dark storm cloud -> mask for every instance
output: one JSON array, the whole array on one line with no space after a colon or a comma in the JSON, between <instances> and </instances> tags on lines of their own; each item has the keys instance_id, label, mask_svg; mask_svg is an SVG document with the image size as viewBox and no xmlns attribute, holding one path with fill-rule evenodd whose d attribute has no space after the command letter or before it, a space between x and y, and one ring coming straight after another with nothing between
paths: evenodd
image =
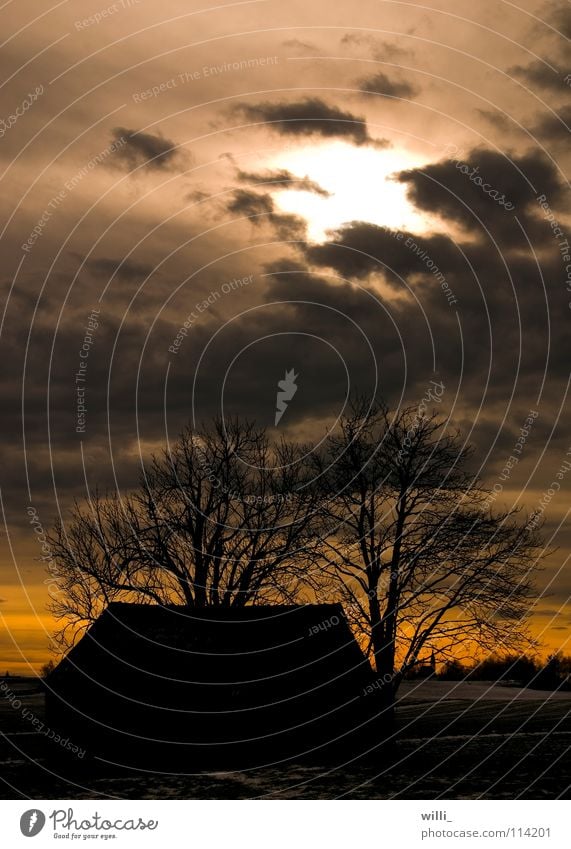
<instances>
[{"instance_id":1,"label":"dark storm cloud","mask_svg":"<svg viewBox=\"0 0 571 849\"><path fill-rule=\"evenodd\" d=\"M445 277L457 299L459 312L465 317L471 314L485 316L485 308L490 311L490 320L500 320L503 311L519 312L521 320L535 324L532 336L545 340L546 328L541 324L546 313L546 295L556 318L554 329L564 328L567 294L561 278L564 270L558 244L547 221L542 221L533 248L542 255L541 266L522 237L521 246L527 249L507 252L490 241L473 240L459 241L442 234L419 235L357 221L343 226L333 233L328 241L322 244L307 245L302 249L305 259L316 268L330 268L345 279L368 282L369 275L380 276L398 292L405 292L407 282L411 291L442 306L447 306L434 265ZM564 363L565 357L555 356L552 365L555 370ZM422 286L416 287L416 279L421 280ZM527 337L527 345L532 346L531 337Z\"/></svg>"},{"instance_id":2,"label":"dark storm cloud","mask_svg":"<svg viewBox=\"0 0 571 849\"><path fill-rule=\"evenodd\" d=\"M520 407L536 395L549 360L550 385L555 394L563 393L568 374L568 295L564 286L565 267L548 221L538 217L534 219L533 248L541 257L540 264L522 234L509 244L509 251L497 246L484 234L477 240L455 241L446 235L432 234L423 236L376 226L366 222L353 222L340 228L323 244L306 246L304 256L313 267L331 269L345 279L369 285L379 275L400 295L406 295L406 299L390 306L397 311L413 376L423 374L423 356L430 358L430 350L422 339L425 330L415 297L428 318L433 336L438 366L448 385L462 384L462 401L470 407L478 406L485 391L487 409L504 405L512 384L517 387L514 397ZM536 190L552 192L553 203L561 200L563 190L552 170L544 161L531 156L525 164L537 183ZM513 197L525 204L529 196L522 190ZM431 205L428 209L442 208L433 190ZM454 304L447 298L446 284L454 295ZM434 270L435 265L446 280L441 281Z\"/></svg>"},{"instance_id":3,"label":"dark storm cloud","mask_svg":"<svg viewBox=\"0 0 571 849\"><path fill-rule=\"evenodd\" d=\"M253 185L261 185L279 188L286 188L291 190L306 191L325 197L329 197L330 193L323 188L317 183L306 176L302 177L296 176L286 169L280 169L278 170L268 170L256 173L238 170L236 177L239 181Z\"/></svg>"},{"instance_id":4,"label":"dark storm cloud","mask_svg":"<svg viewBox=\"0 0 571 849\"><path fill-rule=\"evenodd\" d=\"M567 105L557 110L558 114L550 114L543 117L536 123L532 130L533 133L548 142L556 143L565 142L568 144L571 131L571 105Z\"/></svg>"},{"instance_id":5,"label":"dark storm cloud","mask_svg":"<svg viewBox=\"0 0 571 849\"><path fill-rule=\"evenodd\" d=\"M365 118L343 110L318 98L305 98L304 100L292 102L275 102L267 101L252 105L241 105L240 110L248 120L264 122L282 135L305 137L310 136L320 136L324 138L340 138L352 141L356 145L373 144L377 146L387 147L387 141L372 139L368 132Z\"/></svg>"},{"instance_id":6,"label":"dark storm cloud","mask_svg":"<svg viewBox=\"0 0 571 849\"><path fill-rule=\"evenodd\" d=\"M464 342L460 337L455 314L430 275L417 279L425 269L408 247L401 249L391 236L384 249L396 244L393 259L417 295L427 318L416 302L385 302L365 279L359 286L308 272L305 266L283 261L268 267L272 280L261 300L284 302L229 323L202 364L196 404L204 419L220 410L220 397L226 379L226 408L269 422L275 385L294 355L303 365L304 392L299 397L299 408L292 409L293 421L302 422L304 415L327 415L346 390L344 373L329 346L339 350L348 367L353 388L369 389L374 377L374 359L382 375L382 391L392 399L405 382L409 396L421 398L431 369L433 341L436 347L437 366L451 392L461 380L464 404L477 403L483 390L490 354L493 350L487 406L505 401L518 364L518 349L523 334L525 342L519 387L528 398L540 379L546 356L546 319L542 292L532 260L522 258L512 271L517 283L517 309L500 259L490 260L488 253L474 247L469 255L483 292L452 244L428 239L421 243L442 264L457 295ZM134 419L136 414L143 438L163 438L164 423L165 377L169 346L182 320L157 321L148 340L149 313L130 319L120 332L112 370L109 365L118 322L103 314L89 361L89 427L82 441L95 445L105 440L107 407L111 411L110 424L116 448L135 438ZM71 490L82 486L81 468L71 454L57 455L76 438L73 398L75 363L84 329L71 320L59 331L54 363L48 375L45 353L50 347L50 329L34 334L27 379L26 428L30 446L45 439L45 387L50 380L51 434L58 485ZM240 313L240 299L205 312L190 332L179 354L173 360L166 401L170 427L179 430L191 414L189 392L196 363L225 317L217 309ZM551 381L568 370L562 312L553 300ZM353 231L381 255L381 250L369 225L353 225ZM124 458L119 473L123 481L132 479L133 458ZM16 417L20 408L20 382L16 379L10 392ZM32 467L34 481L48 475L46 461ZM326 341L319 345L301 339L296 333L314 334ZM557 278L557 265L544 267L547 278ZM331 249L332 256L355 256L354 252ZM24 485L21 469L10 486ZM252 356L239 354L253 342ZM229 365L237 354L240 359L227 376ZM272 337L258 348L256 339ZM345 233L344 242L351 243L351 234ZM364 338L372 345L375 360Z\"/></svg>"},{"instance_id":7,"label":"dark storm cloud","mask_svg":"<svg viewBox=\"0 0 571 849\"><path fill-rule=\"evenodd\" d=\"M125 143L116 150L113 155L115 161L120 163L130 171L140 166L157 171L164 170L171 166L177 155L176 143L168 139L148 133L138 132L137 130L118 127L112 130L113 139L115 143L125 138Z\"/></svg>"},{"instance_id":8,"label":"dark storm cloud","mask_svg":"<svg viewBox=\"0 0 571 849\"><path fill-rule=\"evenodd\" d=\"M90 259L85 262L85 268L96 276L109 279L114 276L127 281L140 281L152 273L152 266L132 261L127 259L109 258L102 257Z\"/></svg>"},{"instance_id":9,"label":"dark storm cloud","mask_svg":"<svg viewBox=\"0 0 571 849\"><path fill-rule=\"evenodd\" d=\"M296 315L298 329L307 329L342 349L347 362L354 391L365 390L373 380L374 363L368 346L361 347L359 334L353 332L356 325L370 342L380 378L380 390L393 404L403 386L409 401L421 398L432 373L433 356L436 371L446 384L448 404L452 402L456 386L462 385L462 402L471 410L486 395L486 407L495 423L500 421L519 367L520 373L513 399L514 417L508 433L517 432L519 418L523 422L544 368L546 319L531 261L515 270L519 284L517 294L511 295L500 257L491 262L483 256L484 263L476 268L477 280L467 267L465 273L455 272L448 276L459 297L458 306L450 310L440 288L429 275L409 275L408 281L416 298L393 301L380 296L371 281L347 282L318 273L310 273L304 266L286 261L273 263L267 269L274 278L267 298L286 301L284 308ZM558 340L556 346L564 343L564 323L557 318L561 311L554 306L551 322ZM552 373L553 380L558 369L562 387L566 379L565 357L561 351ZM328 387L318 384L314 389L325 409ZM275 315L275 322L263 322L264 333L279 328L282 317ZM478 443L482 449L490 444L489 431L485 430ZM548 434L553 422L548 418L541 429L541 438ZM474 265L483 252L474 249L469 258ZM552 266L546 273L556 275L558 267ZM467 417L467 431L474 422ZM283 355L286 360L288 349L285 345Z\"/></svg>"},{"instance_id":10,"label":"dark storm cloud","mask_svg":"<svg viewBox=\"0 0 571 849\"><path fill-rule=\"evenodd\" d=\"M534 87L536 86L545 89L564 92L566 85L562 75L541 61L537 61L525 66L521 65L516 65L508 68L507 73L520 79Z\"/></svg>"},{"instance_id":11,"label":"dark storm cloud","mask_svg":"<svg viewBox=\"0 0 571 849\"><path fill-rule=\"evenodd\" d=\"M405 276L412 273L420 273L426 268L419 254L424 252L445 271L463 269L461 256L451 239L443 235L435 235L425 238L402 231L399 238L390 229L365 222L352 222L338 229L329 241L321 244L307 246L305 253L307 258L313 265L332 268L345 277L363 279L373 272L382 273L393 286L399 288L403 285L395 275ZM410 248L413 243L418 250Z\"/></svg>"},{"instance_id":12,"label":"dark storm cloud","mask_svg":"<svg viewBox=\"0 0 571 849\"><path fill-rule=\"evenodd\" d=\"M208 346L196 382L196 402L203 415L215 414L223 402L225 412L248 416L273 429L276 386L287 368L293 367L299 375L298 391L283 426L303 424L307 421L337 416L348 391L372 392L379 372L379 358L387 368L386 390L395 388L404 375L402 349L394 327L371 293L348 284L333 284L322 276L310 273L300 264L283 260L267 266L269 283L265 296L265 306L226 325L220 334L213 334L211 328L199 327L195 340L195 350ZM196 362L196 356L190 349L184 351L185 363ZM183 361L176 362L177 372Z\"/></svg>"},{"instance_id":13,"label":"dark storm cloud","mask_svg":"<svg viewBox=\"0 0 571 849\"><path fill-rule=\"evenodd\" d=\"M418 89L404 81L392 80L384 73L379 72L374 75L360 80L358 84L360 89L364 93L378 94L396 98L404 98L411 99L418 94Z\"/></svg>"},{"instance_id":14,"label":"dark storm cloud","mask_svg":"<svg viewBox=\"0 0 571 849\"><path fill-rule=\"evenodd\" d=\"M511 438L540 381L546 358L547 331L543 292L531 257L520 257L511 270L517 285L517 310L500 258L478 246L463 245L483 292L452 241L446 237L411 237L443 267L459 299L460 333L456 316L429 274L414 252L381 228L357 222L336 235L336 243L307 251L313 263L335 268L341 264L352 282L344 283L290 261L275 262L265 270L272 274L267 289L260 288L260 297L268 306L229 323L215 338L226 317L240 312L241 300L222 302L206 312L192 328L179 354L172 359L167 392L165 379L169 346L182 320L158 321L147 340L152 303L143 315L131 317L119 336L111 370L110 355L119 322L103 312L89 361L89 419L84 441L90 482L113 486L111 460L105 453L109 411L115 470L121 487L128 488L136 481L138 456L123 449L140 432L142 440L166 440L164 401L167 407L169 436L179 431L191 416L193 401L199 417L205 420L219 412L223 396L225 414L241 413L272 427L276 386L286 367L300 371L299 389L284 426L301 426L337 413L347 391L346 364L352 391L370 392L378 369L380 392L394 404L403 386L412 403L422 398L432 374L433 343L436 350L436 369L446 386L446 397L452 400L457 385L462 385L462 402L470 411L486 393L486 410L500 423L517 370L521 338L525 339L514 409L518 410L499 449L508 451ZM50 462L54 463L57 490L64 497L82 492L83 482L73 400L75 361L85 331L71 318L59 331L54 363L48 376L45 354L51 343L50 328L33 335L26 386L26 429L29 447L34 446L30 469L34 488L51 477ZM354 252L355 246L393 264L407 279L420 301L386 302L364 276L379 264ZM553 389L567 374L565 326L558 300L552 300L550 382ZM6 482L16 506L26 501L22 459L9 450L4 470L13 469ZM495 434L483 415L473 438L483 456ZM51 389L51 455L36 448L46 443L46 386L49 378ZM21 408L21 382L15 378L11 394L16 418ZM561 265L545 263L545 279L558 281ZM193 398L190 393L197 362L205 351ZM361 264L354 268L337 258L344 255ZM10 328L15 342L21 334L20 325ZM241 198L253 208L257 200ZM179 304L185 316L184 297Z\"/></svg>"},{"instance_id":15,"label":"dark storm cloud","mask_svg":"<svg viewBox=\"0 0 571 849\"><path fill-rule=\"evenodd\" d=\"M483 233L483 226L489 228L495 237L500 237L507 241L521 242L521 233L514 218L516 214L531 235L543 232L543 224L539 216L538 195L546 195L551 206L556 206L563 198L565 190L555 167L543 153L534 150L520 156L506 156L490 150L473 150L465 154L451 150L451 159L400 173L398 179L409 186L409 197L420 209L437 214L469 231Z\"/></svg>"},{"instance_id":16,"label":"dark storm cloud","mask_svg":"<svg viewBox=\"0 0 571 849\"><path fill-rule=\"evenodd\" d=\"M490 382L485 390L487 409L495 401L504 404L511 382L517 381L518 396L534 397L548 361L551 384L556 393L563 390L568 374L568 295L564 286L565 267L548 222L543 221L534 248L542 253L540 265L522 237L520 248L507 254L491 242L468 240L458 243L446 236L434 234L423 237L403 231L393 231L364 222L354 222L341 228L324 244L306 246L304 256L314 267L329 268L348 280L361 282L368 287L376 276L381 276L399 294L407 294L407 299L390 305L399 314L407 349L413 363L412 374L422 373L422 363L417 361L418 343L424 333L422 316L418 312L417 298L429 321L435 344L438 364L450 385L461 380L463 402L469 405L479 404L484 384L483 377L490 369ZM446 284L454 295L454 304L448 299ZM437 276L435 266L445 279ZM457 337L460 328L462 341Z\"/></svg>"}]
</instances>

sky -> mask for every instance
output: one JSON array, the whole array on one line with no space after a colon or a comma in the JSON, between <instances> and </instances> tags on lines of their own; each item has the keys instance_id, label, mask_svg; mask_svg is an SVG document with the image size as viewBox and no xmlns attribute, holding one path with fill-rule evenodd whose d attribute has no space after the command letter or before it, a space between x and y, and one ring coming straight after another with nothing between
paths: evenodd
<instances>
[{"instance_id":1,"label":"sky","mask_svg":"<svg viewBox=\"0 0 571 849\"><path fill-rule=\"evenodd\" d=\"M494 505L540 512L551 552L541 575L532 626L545 651L569 650L571 436L568 430L571 304L571 227L568 186L571 69L568 65L571 18L569 2L434 0L429 4L383 0L352 2L251 0L235 3L135 0L9 1L0 7L2 25L0 101L2 437L1 446L0 671L31 672L47 660L53 622L46 610L50 589L44 533L74 502L96 489L129 492L149 454L174 438L185 424L238 413L274 429L277 382L294 368L298 389L279 423L279 434L316 442L333 426L352 392L383 395L392 406L420 403L433 385L444 386L438 407L474 447L473 468L494 492Z\"/></svg>"}]
</instances>

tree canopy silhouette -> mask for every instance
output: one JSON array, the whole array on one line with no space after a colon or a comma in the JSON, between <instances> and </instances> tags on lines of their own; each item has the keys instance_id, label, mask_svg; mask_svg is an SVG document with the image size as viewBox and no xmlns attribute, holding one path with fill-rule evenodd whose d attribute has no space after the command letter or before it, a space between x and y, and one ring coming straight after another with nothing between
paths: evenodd
<instances>
[{"instance_id":1,"label":"tree canopy silhouette","mask_svg":"<svg viewBox=\"0 0 571 849\"><path fill-rule=\"evenodd\" d=\"M51 610L63 622L58 638L65 646L113 600L182 605L197 608L271 603L340 600L371 657L389 707L405 674L434 653L439 662L471 657L479 650L519 651L530 644L528 620L535 598L533 579L541 552L541 535L533 523L523 521L516 511L491 512L489 493L468 470L471 451L444 418L422 406L402 408L392 414L385 405L357 400L321 446L312 450L293 442L272 442L263 428L236 419L197 429L187 428L176 442L150 461L136 490L123 497L97 495L73 508L70 522L57 524L50 537L60 592L52 599Z\"/></svg>"},{"instance_id":2,"label":"tree canopy silhouette","mask_svg":"<svg viewBox=\"0 0 571 849\"><path fill-rule=\"evenodd\" d=\"M472 452L443 417L420 406L409 406L392 414L386 406L358 400L312 461L323 492L322 513L329 525L322 544L324 569L333 579L356 628L361 631L390 704L405 673L434 652L438 661L471 657L476 650L515 649L530 643L527 622L536 597L533 580L541 550L539 530L520 520L517 511L491 512L488 492L466 467Z\"/></svg>"},{"instance_id":3,"label":"tree canopy silhouette","mask_svg":"<svg viewBox=\"0 0 571 849\"><path fill-rule=\"evenodd\" d=\"M308 486L302 446L284 441L271 445L265 431L251 422L215 420L210 428L187 428L176 442L150 461L135 492L123 497L97 494L84 504L75 503L69 523L58 522L49 539L57 569L59 591L51 603L51 610L64 624L57 638L65 645L112 601L176 603L198 608L209 606L242 606L253 603L289 601L298 595L302 579L305 587L313 581L307 572L318 538L314 527L317 520L315 488Z\"/></svg>"}]
</instances>

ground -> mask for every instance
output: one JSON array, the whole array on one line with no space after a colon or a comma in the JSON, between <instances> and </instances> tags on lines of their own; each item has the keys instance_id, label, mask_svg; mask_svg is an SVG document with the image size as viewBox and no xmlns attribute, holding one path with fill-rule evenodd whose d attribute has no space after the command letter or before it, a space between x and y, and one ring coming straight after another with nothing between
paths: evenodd
<instances>
[{"instance_id":1,"label":"ground","mask_svg":"<svg viewBox=\"0 0 571 849\"><path fill-rule=\"evenodd\" d=\"M571 693L553 693L478 682L445 682L430 680L402 685L397 711L398 735L390 750L379 751L364 762L348 762L332 767L308 764L267 767L253 771L180 774L125 772L99 763L70 756L66 763L58 767L50 759L46 737L30 728L34 718L43 719L43 696L32 679L10 682L10 695L0 693L0 794L2 798L126 798L209 799L294 798L410 799L481 798L564 798L571 787Z\"/></svg>"}]
</instances>

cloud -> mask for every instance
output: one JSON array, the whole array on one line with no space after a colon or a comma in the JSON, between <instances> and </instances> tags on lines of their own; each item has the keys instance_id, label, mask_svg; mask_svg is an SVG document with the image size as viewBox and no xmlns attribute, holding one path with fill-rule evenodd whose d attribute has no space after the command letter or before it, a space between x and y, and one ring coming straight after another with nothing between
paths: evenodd
<instances>
[{"instance_id":1,"label":"cloud","mask_svg":"<svg viewBox=\"0 0 571 849\"><path fill-rule=\"evenodd\" d=\"M423 321L416 311L416 297L427 312L438 350L439 363L446 372L462 379L464 400L475 403L482 386L478 382L478 370L492 368L487 406L491 408L495 391L501 404L501 387L508 385L514 374L519 370L518 391L533 393L533 386L544 366L546 333L550 336L551 348L558 355L550 359L550 374L553 382L561 381L569 369L562 348L566 332L568 297L561 283L562 265L558 247L548 223L542 219L538 223L534 248L541 257L541 271L523 234L508 253L498 248L489 240L454 240L444 234L421 236L403 231L394 231L365 222L352 222L336 231L328 242L320 245L306 245L303 251L306 261L315 268L331 269L343 278L360 285L372 286L377 279L384 281L401 298L384 300L401 314L408 353L415 356L417 348L416 333L423 333ZM456 311L462 324L463 352L452 341L459 329L453 324ZM455 357L462 359L464 374L459 377ZM455 303L451 305L446 286L453 294ZM479 340L481 348L471 340ZM493 347L493 362L489 359ZM547 313L546 298L550 305Z\"/></svg>"},{"instance_id":2,"label":"cloud","mask_svg":"<svg viewBox=\"0 0 571 849\"><path fill-rule=\"evenodd\" d=\"M567 38L571 38L571 16L569 13L569 6L567 2L563 2L559 4L551 3L549 5L550 13L548 17L549 22L556 28L559 34Z\"/></svg>"},{"instance_id":3,"label":"cloud","mask_svg":"<svg viewBox=\"0 0 571 849\"><path fill-rule=\"evenodd\" d=\"M212 328L198 327L195 345L205 353L195 385L196 403L205 416L219 410L222 393L225 410L252 418L273 429L277 381L283 378L285 370L294 367L299 376L296 398L281 423L280 427L301 426L307 429L308 439L319 438L322 420L332 423L342 406L348 390L374 391L376 372L375 356L388 361L391 388L402 379L402 359L394 326L374 307L378 303L363 289L359 290L349 284L334 284L290 261L279 261L266 267L268 287L264 294L266 302L261 308L224 325L220 333L213 335ZM186 374L181 362L176 362L177 373ZM320 423L312 431L311 421Z\"/></svg>"},{"instance_id":4,"label":"cloud","mask_svg":"<svg viewBox=\"0 0 571 849\"><path fill-rule=\"evenodd\" d=\"M364 93L368 93L379 94L396 98L406 98L410 99L417 95L419 90L405 81L391 80L385 73L379 72L377 74L360 80L359 85L360 90Z\"/></svg>"},{"instance_id":5,"label":"cloud","mask_svg":"<svg viewBox=\"0 0 571 849\"><path fill-rule=\"evenodd\" d=\"M272 214L274 211L274 202L269 194L262 194L240 189L233 192L232 200L228 203L227 208L229 212L244 215L250 217L255 217Z\"/></svg>"},{"instance_id":6,"label":"cloud","mask_svg":"<svg viewBox=\"0 0 571 849\"><path fill-rule=\"evenodd\" d=\"M253 121L260 121L269 125L277 132L283 135L304 137L317 135L323 138L341 138L349 140L358 145L374 144L375 146L386 147L388 143L384 140L373 140L368 132L365 118L331 105L318 98L307 98L301 101L276 103L268 101L253 105L243 105L239 108L245 117Z\"/></svg>"},{"instance_id":7,"label":"cloud","mask_svg":"<svg viewBox=\"0 0 571 849\"><path fill-rule=\"evenodd\" d=\"M559 109L558 115L549 114L538 121L536 125L533 127L532 132L546 140L556 143L564 141L568 142L571 129L571 105L567 105Z\"/></svg>"},{"instance_id":8,"label":"cloud","mask_svg":"<svg viewBox=\"0 0 571 849\"><path fill-rule=\"evenodd\" d=\"M363 222L354 222L338 230L327 244L306 246L303 256L325 278L322 269L331 269L343 278L327 279L330 297L322 283L320 291L310 292L309 274L305 300L334 304L357 321L366 334L375 338L375 350L383 380L383 392L390 395L403 379L420 384L433 357L450 393L461 384L462 406L466 411L465 425L458 410L455 417L468 429L472 426L470 411L485 397L486 412L478 426L491 422L489 431L483 432L481 445L491 445L507 399L524 409L541 383L546 360L549 355L550 392L556 397L563 397L568 375L568 359L564 352L569 301L561 282L561 258L548 226L542 228L541 270L530 250L514 252L506 266L506 255L492 244L469 240L458 243L443 235L420 236L403 232L399 241L391 231ZM304 296L299 280L284 272L280 293L301 300ZM377 291L377 303L361 297L359 309L351 307L359 291ZM400 298L387 297L375 282L381 277ZM451 306L441 280L434 271L435 265L452 291L456 302ZM326 335L327 318L322 317L323 325L314 331ZM565 431L561 427L560 442L565 453ZM406 358L408 374L403 378L402 357ZM385 334L390 338L390 346L378 337ZM392 322L386 318L390 314L398 330L397 337ZM547 429L551 420L548 413L545 423Z\"/></svg>"},{"instance_id":9,"label":"cloud","mask_svg":"<svg viewBox=\"0 0 571 849\"><path fill-rule=\"evenodd\" d=\"M499 110L495 110L477 109L475 112L503 133L511 132L518 128L516 123L508 116Z\"/></svg>"},{"instance_id":10,"label":"cloud","mask_svg":"<svg viewBox=\"0 0 571 849\"><path fill-rule=\"evenodd\" d=\"M283 46L296 49L306 50L310 50L316 52L320 52L318 47L314 44L310 42L303 41L299 39L293 38L295 39L289 39L283 42Z\"/></svg>"},{"instance_id":11,"label":"cloud","mask_svg":"<svg viewBox=\"0 0 571 849\"><path fill-rule=\"evenodd\" d=\"M103 257L86 260L85 267L96 276L109 279L114 276L127 281L141 281L153 271L152 266L136 262L126 259L108 258Z\"/></svg>"},{"instance_id":12,"label":"cloud","mask_svg":"<svg viewBox=\"0 0 571 849\"><path fill-rule=\"evenodd\" d=\"M362 53L362 48L367 48L371 56L379 61L400 59L412 55L412 51L401 46L390 42L379 39L367 34L353 33L348 33L341 38L340 42L341 46L358 47Z\"/></svg>"},{"instance_id":13,"label":"cloud","mask_svg":"<svg viewBox=\"0 0 571 849\"><path fill-rule=\"evenodd\" d=\"M306 229L305 222L297 215L276 213L274 202L270 194L266 193L262 194L244 189L238 189L233 192L231 200L227 204L226 208L229 213L250 218L253 226L260 226L267 222L271 224L281 239L305 239Z\"/></svg>"},{"instance_id":14,"label":"cloud","mask_svg":"<svg viewBox=\"0 0 571 849\"><path fill-rule=\"evenodd\" d=\"M256 173L238 170L237 175L237 179L241 182L248 183L252 185L262 185L274 188L311 192L324 197L330 197L330 193L314 181L307 176L301 177L296 176L286 169L281 169L277 170L268 170Z\"/></svg>"},{"instance_id":15,"label":"cloud","mask_svg":"<svg viewBox=\"0 0 571 849\"><path fill-rule=\"evenodd\" d=\"M537 200L538 194L545 194L553 207L564 198L564 189L556 169L546 155L534 150L521 155L505 156L495 151L477 149L468 152L450 151L454 158L399 173L398 179L409 186L409 197L417 207L459 225L466 230L482 234L484 227L490 228L494 236L509 240L521 241L521 233L514 218L516 214L531 235L540 233L542 227Z\"/></svg>"},{"instance_id":16,"label":"cloud","mask_svg":"<svg viewBox=\"0 0 571 849\"><path fill-rule=\"evenodd\" d=\"M508 68L507 73L540 88L565 91L566 85L561 75L543 62L537 61L526 66L516 65Z\"/></svg>"},{"instance_id":17,"label":"cloud","mask_svg":"<svg viewBox=\"0 0 571 849\"><path fill-rule=\"evenodd\" d=\"M300 372L299 390L281 425L297 424L308 439L335 418L348 386L367 391L379 370L380 390L396 401L402 392L413 404L423 397L434 367L444 382L455 420L472 434L480 458L492 447L496 483L530 405L541 410L519 465L523 479L534 476L521 500L533 510L570 445L565 405L569 367L569 310L565 262L549 224L529 197L546 192L557 218L564 203L549 169L536 173L524 156L533 142L526 132L538 124L543 145L559 162L568 131L518 84L504 76L504 87L469 55L490 58L489 32L473 27L466 53L441 50L437 42L454 43L454 22L439 15L431 31L423 26L426 12L417 5L376 4L367 30L297 30L301 42L277 47L293 33L278 32L283 9L259 4L259 36L254 43L207 42L211 25L199 23L192 78L183 83L172 63L181 32L171 27L151 72L139 61L151 54L156 37L150 29L123 43L121 61L130 73L117 76L116 54L96 48L87 73L70 71L4 135L1 156L6 169L4 201L18 209L16 222L6 232L3 275L7 306L1 345L4 366L2 462L8 516L29 544L27 477L46 528L60 505L96 486L128 490L140 476L137 436L144 454L172 438L190 417L240 411L273 427L277 382L291 366ZM437 145L450 140L466 146L468 160L481 169L489 163L470 150L488 136L513 158L533 183L533 190L508 160L498 158L502 192L513 192L518 214L532 236L533 253L510 216L453 167L437 173L443 188L420 173L402 183L439 216L430 217L434 229L455 237L407 234L443 271L459 302L451 308L420 256L382 229L359 221L330 236L324 246L280 244L274 232L296 226L272 200L278 187L301 188L305 176L320 179L307 165L274 159L285 148L355 143L355 132L365 135L424 139ZM60 35L54 15L7 45L11 63L20 68L18 88L5 96L0 114L7 120L26 94L81 60L81 43L41 50ZM393 128L385 130L384 104L343 92L343 87L377 73L426 88L420 77L397 65L420 67L470 86L482 99L478 102L456 87L432 87L433 116L400 103L389 108ZM539 73L526 45L566 74L565 39L541 23L537 34L529 32L533 18L511 12L501 26L514 39L500 66L522 68L520 81ZM56 209L20 270L21 245L54 195L111 140L112 126L131 127L124 152L98 163ZM85 321L111 276L87 365L88 432L76 433L75 375L85 334ZM84 132L89 116L82 107L62 112L55 132L40 132L57 110L82 96L91 78L109 81L90 94L89 110L100 116L124 101L127 107L106 126L103 137ZM282 123L227 133L230 104L272 102ZM187 147L174 149L191 134L193 154L205 168L156 192L136 192L135 174L146 183L183 171ZM234 62L254 53L282 55L267 86L257 71L229 72ZM537 0L533 12L571 35L568 1ZM309 126L307 110L283 116L282 101L306 103L313 96L351 120L313 112L322 124ZM230 281L253 274L252 283L222 296L202 313L196 307ZM173 77L175 86L136 106L131 93ZM528 83L551 106L568 102L547 80ZM193 311L198 315L178 355L168 353L179 328ZM336 54L348 60L343 64L309 60L286 62L287 56ZM464 203L478 214L499 241L500 251L467 213ZM510 118L495 110L491 126L475 106L499 102ZM236 177L236 167L215 161L228 148L250 179ZM293 170L293 181L264 185L264 177L281 178L281 165ZM567 503L563 492L553 504L553 522L563 518ZM132 300L147 265L160 269ZM239 27L244 10L229 10L228 33ZM266 264L282 257L284 265L269 279ZM199 70L217 63L225 71L204 77ZM88 36L105 42L104 27L93 27ZM249 196L220 195L226 189L250 190ZM349 4L340 14L347 22L357 6ZM200 377L195 406L192 380L197 369ZM31 578L40 587L45 575L36 570ZM368 119L367 125L350 123L355 116ZM139 167L126 182L115 179ZM421 40L408 37L415 23ZM203 350L208 367L197 366ZM284 263L298 259L297 272ZM284 118L298 121L284 130Z\"/></svg>"},{"instance_id":18,"label":"cloud","mask_svg":"<svg viewBox=\"0 0 571 849\"><path fill-rule=\"evenodd\" d=\"M176 144L171 140L155 135L121 127L115 127L112 132L114 142L124 138L126 142L113 153L114 159L119 162L129 170L133 170L141 166L154 171L165 170L171 166L178 153Z\"/></svg>"},{"instance_id":19,"label":"cloud","mask_svg":"<svg viewBox=\"0 0 571 849\"><path fill-rule=\"evenodd\" d=\"M399 277L405 277L411 274L424 272L427 268L419 254L423 251L444 271L461 269L462 265L459 253L450 239L443 235L435 235L425 238L403 231L400 239L387 228L364 222L355 221L343 226L337 230L329 241L318 245L308 245L305 250L305 256L314 265L331 268L346 278L365 279L373 272L383 274L389 284L396 288L403 287ZM419 248L418 252L410 249L411 240Z\"/></svg>"}]
</instances>

